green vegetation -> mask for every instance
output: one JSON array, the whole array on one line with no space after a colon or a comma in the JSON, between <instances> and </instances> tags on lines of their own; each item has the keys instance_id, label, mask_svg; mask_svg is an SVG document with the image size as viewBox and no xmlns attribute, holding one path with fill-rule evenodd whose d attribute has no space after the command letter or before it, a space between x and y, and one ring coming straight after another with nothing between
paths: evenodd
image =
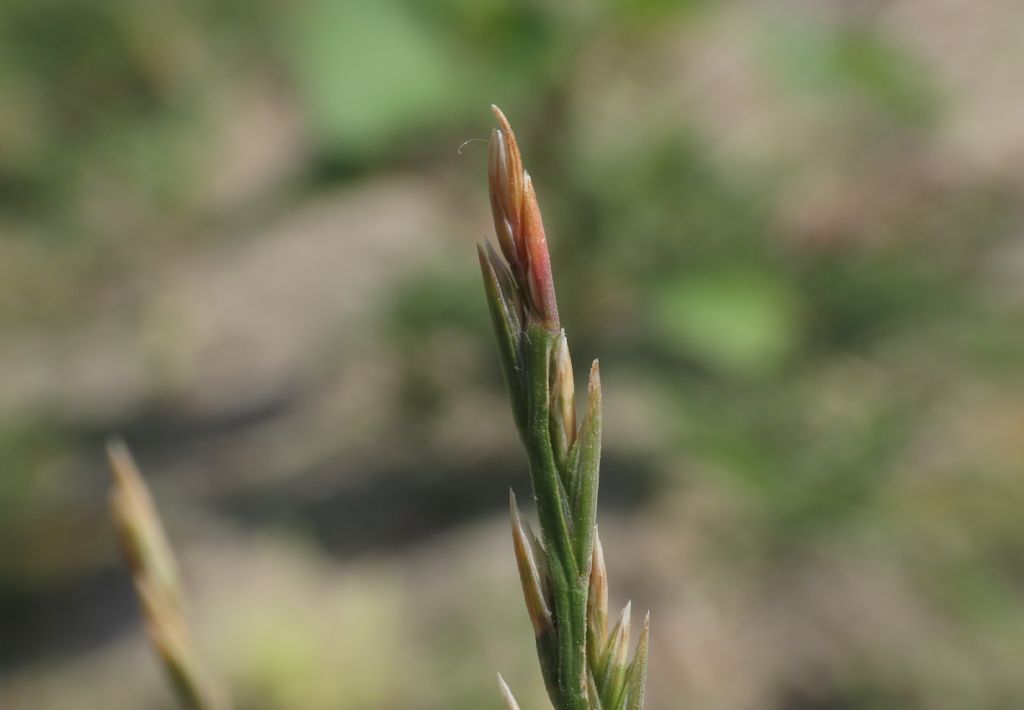
<instances>
[{"instance_id":1,"label":"green vegetation","mask_svg":"<svg viewBox=\"0 0 1024 710\"><path fill-rule=\"evenodd\" d=\"M525 502L526 469L513 432L470 248L491 230L481 176L492 101L513 115L539 194L559 290L559 315L577 357L600 355L605 400L600 521L615 609L629 598L653 614L648 707L999 710L1024 698L1021 572L1024 549L1024 367L1020 137L1012 126L1020 17L1012 2L964 13L907 0L879 8L701 2L516 3L499 0L152 3L11 0L0 5L0 542L0 706L44 710L83 706L122 710L165 707L167 690L142 642L137 610L108 533L102 440L120 431L143 462L193 592L196 641L246 709L499 707L491 673L500 669L524 710L549 702L512 568L503 491L510 482Z\"/></svg>"}]
</instances>

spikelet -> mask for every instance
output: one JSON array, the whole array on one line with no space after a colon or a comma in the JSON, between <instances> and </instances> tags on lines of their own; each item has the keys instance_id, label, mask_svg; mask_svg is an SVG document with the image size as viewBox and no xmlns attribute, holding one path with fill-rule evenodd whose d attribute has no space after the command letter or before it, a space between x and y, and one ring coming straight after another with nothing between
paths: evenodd
<instances>
[{"instance_id":1,"label":"spikelet","mask_svg":"<svg viewBox=\"0 0 1024 710\"><path fill-rule=\"evenodd\" d=\"M150 640L166 671L181 705L190 710L226 710L231 706L227 697L209 681L191 640L184 614L183 600L177 563L146 485L127 447L119 439L108 442L107 453L113 479L111 495L112 515L116 536L131 574Z\"/></svg>"},{"instance_id":2,"label":"spikelet","mask_svg":"<svg viewBox=\"0 0 1024 710\"><path fill-rule=\"evenodd\" d=\"M511 496L510 507L514 552L529 616L535 635L541 669L551 702L559 710L627 710L641 710L646 669L648 629L646 621L633 662L629 664L630 604L609 636L607 571L596 525L602 414L601 379L596 359L588 377L587 406L578 422L572 366L566 335L560 324L546 239L535 191L509 122L499 108L491 106L499 125L491 134L488 171L490 205L500 254L488 244L478 249L487 300L498 343L499 357L515 420L529 460L531 481L540 524L540 540L533 536ZM502 681L501 686L508 707L516 707Z\"/></svg>"}]
</instances>

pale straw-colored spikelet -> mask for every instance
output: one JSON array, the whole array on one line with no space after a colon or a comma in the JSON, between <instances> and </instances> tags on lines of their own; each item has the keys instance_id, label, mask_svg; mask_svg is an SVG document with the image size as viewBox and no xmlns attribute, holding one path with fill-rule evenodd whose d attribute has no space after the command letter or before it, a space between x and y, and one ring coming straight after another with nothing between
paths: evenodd
<instances>
[{"instance_id":1,"label":"pale straw-colored spikelet","mask_svg":"<svg viewBox=\"0 0 1024 710\"><path fill-rule=\"evenodd\" d=\"M209 681L193 644L185 618L178 566L148 489L127 447L118 439L108 443L107 452L113 479L111 494L112 515L116 536L131 574L150 640L164 666L181 705L192 710L226 710L231 706L226 694Z\"/></svg>"},{"instance_id":2,"label":"pale straw-colored spikelet","mask_svg":"<svg viewBox=\"0 0 1024 710\"><path fill-rule=\"evenodd\" d=\"M519 706L510 689L499 672L497 676L500 691L507 710L520 710Z\"/></svg>"}]
</instances>

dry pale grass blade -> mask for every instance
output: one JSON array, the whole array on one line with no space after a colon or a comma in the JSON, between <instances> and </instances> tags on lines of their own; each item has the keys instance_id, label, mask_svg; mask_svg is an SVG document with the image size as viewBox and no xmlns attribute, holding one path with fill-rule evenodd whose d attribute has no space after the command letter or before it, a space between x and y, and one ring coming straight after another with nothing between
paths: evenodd
<instances>
[{"instance_id":1,"label":"dry pale grass blade","mask_svg":"<svg viewBox=\"0 0 1024 710\"><path fill-rule=\"evenodd\" d=\"M111 496L112 513L118 541L133 576L137 578L144 574L147 585L168 604L177 609L180 604L180 587L177 564L149 492L129 451L123 442L115 440L108 444L107 453L113 477Z\"/></svg>"},{"instance_id":2,"label":"dry pale grass blade","mask_svg":"<svg viewBox=\"0 0 1024 710\"><path fill-rule=\"evenodd\" d=\"M192 643L184 615L183 600L177 563L148 489L128 449L122 442L115 440L108 443L107 452L113 479L111 495L112 514L116 536L127 563L140 604L149 638L163 664L182 707L192 710L228 710L230 702L227 696L210 682Z\"/></svg>"},{"instance_id":3,"label":"dry pale grass blade","mask_svg":"<svg viewBox=\"0 0 1024 710\"><path fill-rule=\"evenodd\" d=\"M519 706L507 684L499 673L497 677L499 688L507 710L520 710Z\"/></svg>"}]
</instances>

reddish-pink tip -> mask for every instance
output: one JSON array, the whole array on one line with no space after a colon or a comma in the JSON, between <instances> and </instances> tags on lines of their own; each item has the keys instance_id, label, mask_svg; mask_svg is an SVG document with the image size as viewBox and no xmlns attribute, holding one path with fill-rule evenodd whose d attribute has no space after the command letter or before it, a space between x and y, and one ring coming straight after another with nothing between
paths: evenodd
<instances>
[{"instance_id":1,"label":"reddish-pink tip","mask_svg":"<svg viewBox=\"0 0 1024 710\"><path fill-rule=\"evenodd\" d=\"M532 182L528 174L524 174L524 194L522 220L523 233L528 265L527 274L530 297L535 310L545 324L552 329L559 328L559 319L545 231Z\"/></svg>"},{"instance_id":2,"label":"reddish-pink tip","mask_svg":"<svg viewBox=\"0 0 1024 710\"><path fill-rule=\"evenodd\" d=\"M528 304L528 311L548 329L555 330L560 326L548 251L542 219L530 177L523 168L520 152L510 124L500 109L492 105L492 110L500 126L491 134L488 177L490 198L495 228L500 248Z\"/></svg>"}]
</instances>

